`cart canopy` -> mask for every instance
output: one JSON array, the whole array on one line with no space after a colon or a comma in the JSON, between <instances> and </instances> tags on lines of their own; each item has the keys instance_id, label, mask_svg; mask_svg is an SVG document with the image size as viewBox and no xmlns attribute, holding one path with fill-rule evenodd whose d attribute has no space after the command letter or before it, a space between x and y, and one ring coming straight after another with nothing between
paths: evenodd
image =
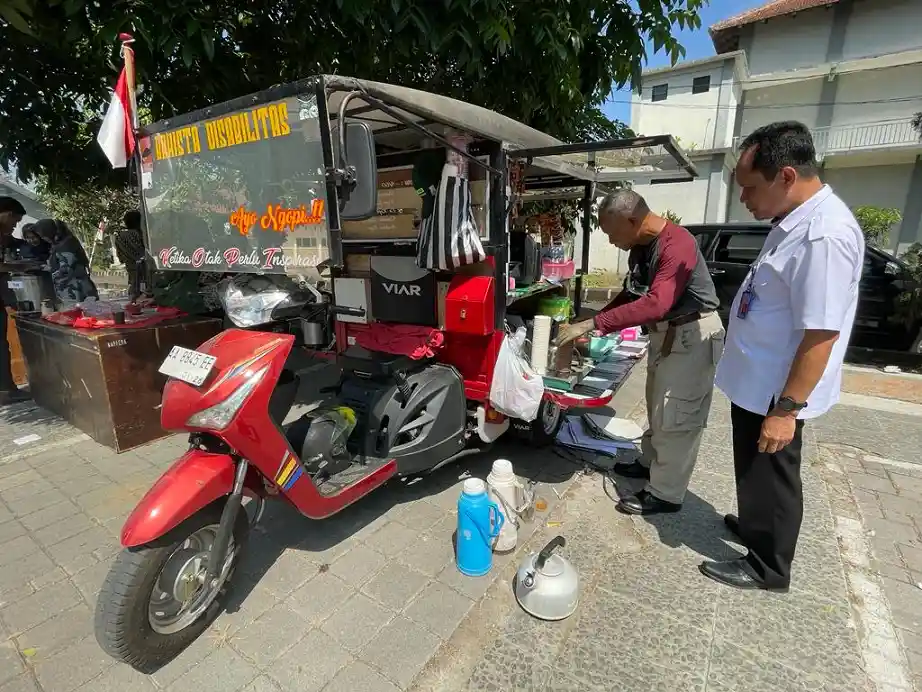
<instances>
[{"instance_id":1,"label":"cart canopy","mask_svg":"<svg viewBox=\"0 0 922 692\"><path fill-rule=\"evenodd\" d=\"M363 93L398 108L403 117L440 134L448 127L483 139L502 143L512 158L529 160L528 178L556 179L562 186L565 182L589 182L601 185L617 183L680 182L694 179L698 175L695 167L673 137L668 134L604 141L565 143L552 136L491 110L444 96L401 86L341 76L325 76L325 85L331 93L328 100L331 116L337 113L346 94L358 92L347 104L346 115L367 122L375 132L377 139L393 147L411 146L419 135L398 119L361 98Z\"/></svg>"},{"instance_id":2,"label":"cart canopy","mask_svg":"<svg viewBox=\"0 0 922 692\"><path fill-rule=\"evenodd\" d=\"M141 132L141 184L149 249L158 269L228 272L284 273L308 276L315 275L317 265L329 257L326 184L317 91L315 87L275 100L242 99L157 124Z\"/></svg>"},{"instance_id":3,"label":"cart canopy","mask_svg":"<svg viewBox=\"0 0 922 692\"><path fill-rule=\"evenodd\" d=\"M337 138L329 136L342 116L368 123L382 152L419 150L421 134L441 136L456 131L501 144L511 159L525 162L527 189L547 195L554 189L593 188L599 194L611 183L686 180L696 177L695 168L670 135L610 141L569 144L512 119L479 106L411 88L339 76L321 76L283 85L151 125L141 129L141 187L148 247L158 269L225 272L284 273L317 279L317 266L331 257L341 260L340 228L334 228L337 247L331 248L329 213L338 200L328 198L327 169L340 163L332 158ZM490 167L490 174L506 174Z\"/></svg>"}]
</instances>

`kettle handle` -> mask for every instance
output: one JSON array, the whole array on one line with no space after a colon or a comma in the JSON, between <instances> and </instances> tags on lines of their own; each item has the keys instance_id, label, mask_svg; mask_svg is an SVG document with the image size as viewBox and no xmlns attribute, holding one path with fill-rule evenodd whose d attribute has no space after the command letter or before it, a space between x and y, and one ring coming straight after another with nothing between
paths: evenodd
<instances>
[{"instance_id":1,"label":"kettle handle","mask_svg":"<svg viewBox=\"0 0 922 692\"><path fill-rule=\"evenodd\" d=\"M554 550L560 547L564 547L566 544L566 539L562 536L558 536L553 539L541 550L536 559L535 564L535 569L542 569Z\"/></svg>"}]
</instances>

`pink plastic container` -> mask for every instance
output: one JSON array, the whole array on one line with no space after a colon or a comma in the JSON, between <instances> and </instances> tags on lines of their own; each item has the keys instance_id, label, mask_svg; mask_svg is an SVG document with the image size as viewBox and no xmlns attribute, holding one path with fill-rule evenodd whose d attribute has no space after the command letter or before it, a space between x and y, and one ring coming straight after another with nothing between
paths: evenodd
<instances>
[{"instance_id":1,"label":"pink plastic container","mask_svg":"<svg viewBox=\"0 0 922 692\"><path fill-rule=\"evenodd\" d=\"M621 330L621 334L620 332L622 341L634 341L638 339L639 333L640 331L638 327L632 327Z\"/></svg>"},{"instance_id":2,"label":"pink plastic container","mask_svg":"<svg viewBox=\"0 0 922 692\"><path fill-rule=\"evenodd\" d=\"M568 279L573 277L575 273L575 264L573 260L569 260L565 262L560 263L547 260L542 260L542 274L545 279L552 281L558 281Z\"/></svg>"}]
</instances>

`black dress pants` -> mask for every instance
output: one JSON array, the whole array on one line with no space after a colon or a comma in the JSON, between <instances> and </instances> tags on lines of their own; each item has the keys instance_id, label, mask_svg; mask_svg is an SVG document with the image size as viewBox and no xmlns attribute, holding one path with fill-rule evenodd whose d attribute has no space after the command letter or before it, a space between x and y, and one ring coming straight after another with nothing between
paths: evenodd
<instances>
[{"instance_id":1,"label":"black dress pants","mask_svg":"<svg viewBox=\"0 0 922 692\"><path fill-rule=\"evenodd\" d=\"M774 454L758 452L758 444L765 416L731 405L734 463L738 503L740 538L748 549L747 562L755 575L771 588L786 588L790 582L790 573L803 516L803 497L801 477L801 461L803 421L797 420L793 441Z\"/></svg>"}]
</instances>

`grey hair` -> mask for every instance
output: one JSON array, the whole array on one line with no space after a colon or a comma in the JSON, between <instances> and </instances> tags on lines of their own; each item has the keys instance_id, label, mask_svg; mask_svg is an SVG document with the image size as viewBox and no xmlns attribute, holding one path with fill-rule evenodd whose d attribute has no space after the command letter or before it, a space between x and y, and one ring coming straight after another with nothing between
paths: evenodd
<instances>
[{"instance_id":1,"label":"grey hair","mask_svg":"<svg viewBox=\"0 0 922 692\"><path fill-rule=\"evenodd\" d=\"M607 195L602 202L599 208L599 215L613 213L626 218L633 218L644 217L650 211L648 205L643 197L635 191L628 189L622 189Z\"/></svg>"}]
</instances>

